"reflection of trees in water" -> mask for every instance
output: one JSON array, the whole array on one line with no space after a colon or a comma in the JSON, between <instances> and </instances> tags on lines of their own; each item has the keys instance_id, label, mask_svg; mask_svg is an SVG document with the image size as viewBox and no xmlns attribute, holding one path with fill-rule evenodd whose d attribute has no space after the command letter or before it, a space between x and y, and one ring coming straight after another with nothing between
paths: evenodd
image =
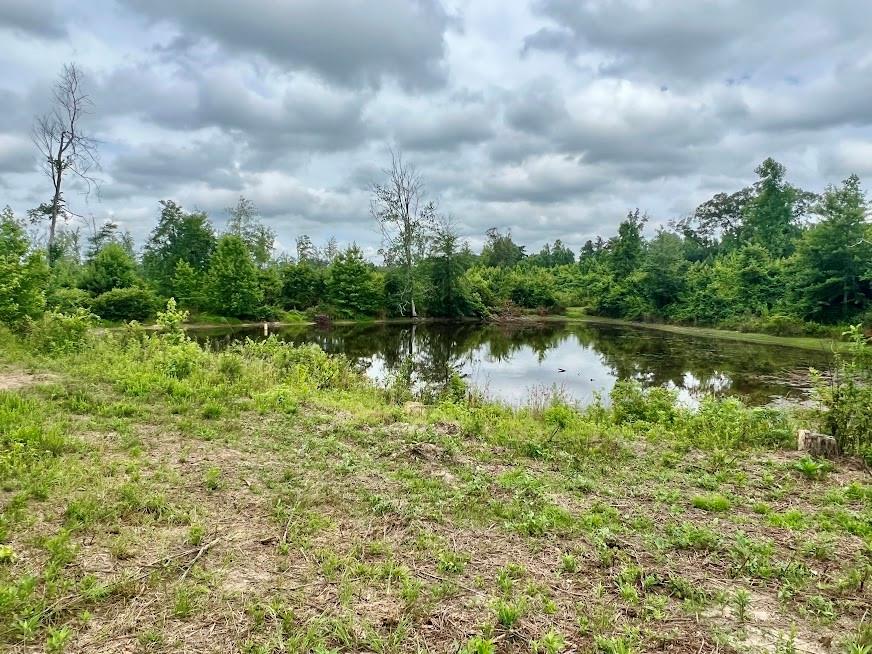
<instances>
[{"instance_id":1,"label":"reflection of trees in water","mask_svg":"<svg viewBox=\"0 0 872 654\"><path fill-rule=\"evenodd\" d=\"M617 379L636 379L646 385L666 385L696 393L729 391L759 399L787 390L786 386L772 379L771 375L814 366L826 368L829 358L823 353L713 339L706 339L623 326L589 323L580 324L538 323L481 325L472 323L382 324L369 323L318 328L307 326L287 326L278 333L282 339L295 344L315 343L328 352L341 353L360 366L380 358L388 375L395 372L407 356L413 357L416 383L420 387L440 387L455 373L474 364L479 357L508 363L523 349L531 349L541 363L552 349L574 337L579 346L599 354L602 362ZM247 330L223 335L213 333L204 337L220 346L234 338L263 336L261 330ZM571 370L571 362L564 365Z\"/></svg>"},{"instance_id":2,"label":"reflection of trees in water","mask_svg":"<svg viewBox=\"0 0 872 654\"><path fill-rule=\"evenodd\" d=\"M827 365L827 354L789 348L757 345L735 341L699 338L629 327L597 324L583 324L568 327L581 345L600 353L603 362L620 379L636 379L648 385L667 385L703 393L718 393L728 389L735 393L751 396L778 392L780 384L764 381L765 376L780 372L786 375L790 370Z\"/></svg>"}]
</instances>

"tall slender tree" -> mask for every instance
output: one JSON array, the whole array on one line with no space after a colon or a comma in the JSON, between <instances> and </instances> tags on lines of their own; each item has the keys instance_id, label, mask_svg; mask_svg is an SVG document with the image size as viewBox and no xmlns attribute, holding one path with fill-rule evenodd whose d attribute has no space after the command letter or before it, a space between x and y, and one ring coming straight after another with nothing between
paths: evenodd
<instances>
[{"instance_id":1,"label":"tall slender tree","mask_svg":"<svg viewBox=\"0 0 872 654\"><path fill-rule=\"evenodd\" d=\"M252 201L240 196L236 206L227 208L229 218L227 228L228 233L238 236L244 241L256 265L260 268L265 268L271 259L275 241L275 232L261 221L256 207Z\"/></svg>"},{"instance_id":2,"label":"tall slender tree","mask_svg":"<svg viewBox=\"0 0 872 654\"><path fill-rule=\"evenodd\" d=\"M415 264L423 256L427 242L432 233L436 214L435 202L426 200L423 179L413 165L404 162L401 155L391 151L391 168L384 171L389 180L383 184L374 184L372 188L371 213L380 225L384 240L383 254L387 265L395 261L403 270L405 283L400 295L404 304L408 302L411 318L417 318L415 299L417 287L415 275Z\"/></svg>"},{"instance_id":3,"label":"tall slender tree","mask_svg":"<svg viewBox=\"0 0 872 654\"><path fill-rule=\"evenodd\" d=\"M69 213L64 196L65 181L69 174L79 179L88 193L97 185L97 179L92 174L92 170L99 167L97 141L89 136L82 127L83 120L94 104L83 88L83 75L75 63L65 65L53 89L52 107L49 112L37 118L32 131L32 139L39 153L43 172L51 179L52 191L51 200L31 212L31 218L38 219L47 217L49 222L48 249L50 266L55 259L54 252L58 219L67 217Z\"/></svg>"}]
</instances>

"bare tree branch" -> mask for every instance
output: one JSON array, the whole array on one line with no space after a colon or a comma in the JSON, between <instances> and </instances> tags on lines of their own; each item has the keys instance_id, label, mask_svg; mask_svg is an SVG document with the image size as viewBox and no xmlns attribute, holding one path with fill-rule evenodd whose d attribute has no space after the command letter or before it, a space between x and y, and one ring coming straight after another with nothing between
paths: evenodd
<instances>
[{"instance_id":1,"label":"bare tree branch","mask_svg":"<svg viewBox=\"0 0 872 654\"><path fill-rule=\"evenodd\" d=\"M387 178L385 183L372 185L371 213L378 222L383 236L383 253L386 263L397 262L405 271L405 284L401 296L401 311L405 310L406 298L409 302L411 318L417 318L414 298L416 287L414 272L414 263L423 256L429 239L433 231L436 214L436 204L432 201L426 201L424 181L413 165L404 162L401 154L391 150L391 167L383 171Z\"/></svg>"},{"instance_id":2,"label":"bare tree branch","mask_svg":"<svg viewBox=\"0 0 872 654\"><path fill-rule=\"evenodd\" d=\"M67 208L63 193L63 183L68 172L84 183L86 197L93 190L99 190L99 180L90 173L99 167L98 142L82 131L81 121L94 105L82 88L82 73L75 64L66 64L53 88L53 106L49 112L35 119L32 131L32 139L39 153L42 170L52 182L52 199L30 213L33 219L49 218L49 236L48 241L49 259L52 263L58 217L66 219L70 215L76 215Z\"/></svg>"}]
</instances>

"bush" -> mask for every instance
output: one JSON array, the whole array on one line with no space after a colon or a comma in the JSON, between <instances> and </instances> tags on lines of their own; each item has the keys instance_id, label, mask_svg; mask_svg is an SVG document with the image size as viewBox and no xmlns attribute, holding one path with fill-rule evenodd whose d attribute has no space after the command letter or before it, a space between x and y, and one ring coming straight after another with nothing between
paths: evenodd
<instances>
[{"instance_id":1,"label":"bush","mask_svg":"<svg viewBox=\"0 0 872 654\"><path fill-rule=\"evenodd\" d=\"M839 355L836 360L836 369L831 383L826 383L819 376L815 388L819 398L826 409L822 418L825 428L837 441L842 452L863 456L867 462L872 463L872 350L860 324L852 327L844 334L850 339L850 349L846 355Z\"/></svg>"},{"instance_id":2,"label":"bush","mask_svg":"<svg viewBox=\"0 0 872 654\"><path fill-rule=\"evenodd\" d=\"M112 321L147 320L154 316L158 305L158 300L155 294L148 289L132 287L130 288L115 288L100 295L93 301L92 310L103 319Z\"/></svg>"},{"instance_id":3,"label":"bush","mask_svg":"<svg viewBox=\"0 0 872 654\"><path fill-rule=\"evenodd\" d=\"M641 421L652 423L671 424L677 413L675 392L659 387L644 389L638 382L623 380L617 382L610 393L610 398L615 421L619 424Z\"/></svg>"},{"instance_id":4,"label":"bush","mask_svg":"<svg viewBox=\"0 0 872 654\"><path fill-rule=\"evenodd\" d=\"M76 288L64 288L57 288L48 295L46 301L47 308L54 311L64 313L71 313L79 309L91 310L94 298L90 293L82 289Z\"/></svg>"},{"instance_id":5,"label":"bush","mask_svg":"<svg viewBox=\"0 0 872 654\"><path fill-rule=\"evenodd\" d=\"M76 352L82 350L87 343L89 329L94 325L96 316L83 309L79 309L69 314L54 312L46 312L39 321L31 320L28 324L28 339L32 347L38 351L53 354L59 354Z\"/></svg>"},{"instance_id":6,"label":"bush","mask_svg":"<svg viewBox=\"0 0 872 654\"><path fill-rule=\"evenodd\" d=\"M684 437L698 447L727 449L745 447L784 447L794 442L794 429L787 414L775 409L760 407L750 408L743 405L741 401L734 398L720 398L705 397L696 411L684 411L680 413L675 426L676 434Z\"/></svg>"},{"instance_id":7,"label":"bush","mask_svg":"<svg viewBox=\"0 0 872 654\"><path fill-rule=\"evenodd\" d=\"M760 317L748 316L741 318L737 318L722 322L719 326L724 328L746 333L761 333L785 337L808 336L833 336L833 329L829 327L815 323L805 321L797 317L779 314Z\"/></svg>"},{"instance_id":8,"label":"bush","mask_svg":"<svg viewBox=\"0 0 872 654\"><path fill-rule=\"evenodd\" d=\"M329 355L316 345L312 344L296 347L279 340L274 334L261 341L254 341L247 339L245 343L237 346L235 351L244 356L257 358L269 361L281 371L288 383L304 388L325 389L329 388L346 389L353 385L357 377L347 359L342 356Z\"/></svg>"}]
</instances>

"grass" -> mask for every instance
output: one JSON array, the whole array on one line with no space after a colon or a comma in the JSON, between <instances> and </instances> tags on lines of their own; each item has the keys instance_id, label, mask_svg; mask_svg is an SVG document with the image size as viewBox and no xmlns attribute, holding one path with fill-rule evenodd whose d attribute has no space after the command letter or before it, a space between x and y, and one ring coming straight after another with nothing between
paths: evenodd
<instances>
[{"instance_id":1,"label":"grass","mask_svg":"<svg viewBox=\"0 0 872 654\"><path fill-rule=\"evenodd\" d=\"M835 650L867 647L872 634L863 620L872 582L872 486L865 471L844 460L825 464L825 474L791 449L792 418L727 400L706 402L695 412L672 405L668 395L619 388L609 406L580 410L555 402L517 410L472 398L437 401L421 409L394 402L400 394L373 387L345 364L313 347L291 348L268 340L215 354L164 336L97 334L84 352L50 359L34 355L0 332L0 367L32 381L0 393L0 651L457 652L698 652L702 643L728 651L757 647L785 652L830 637Z\"/></svg>"},{"instance_id":2,"label":"grass","mask_svg":"<svg viewBox=\"0 0 872 654\"><path fill-rule=\"evenodd\" d=\"M639 327L679 334L710 338L722 339L767 345L777 345L802 349L831 352L847 350L848 344L831 338L804 336L792 337L705 327L629 321L595 316L590 316L583 313L582 309L575 307L567 308L566 316L557 316L550 318L554 320L572 322L596 322Z\"/></svg>"}]
</instances>

